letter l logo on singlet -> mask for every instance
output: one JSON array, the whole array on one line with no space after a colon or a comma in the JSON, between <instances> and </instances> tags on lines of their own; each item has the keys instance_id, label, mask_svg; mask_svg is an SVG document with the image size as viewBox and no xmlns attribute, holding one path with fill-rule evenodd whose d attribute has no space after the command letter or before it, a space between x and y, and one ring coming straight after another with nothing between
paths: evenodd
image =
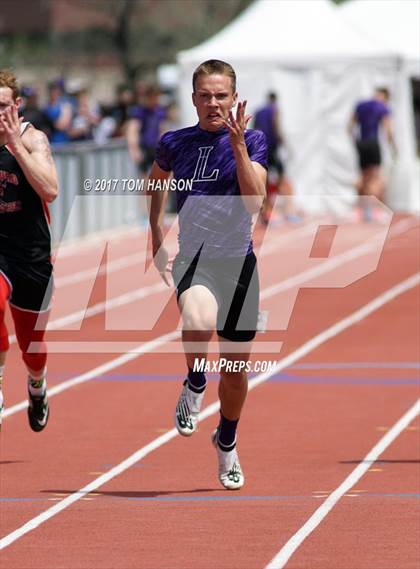
<instances>
[{"instance_id":1,"label":"letter l logo on singlet","mask_svg":"<svg viewBox=\"0 0 420 569\"><path fill-rule=\"evenodd\" d=\"M219 173L219 169L214 169L211 174L207 175L205 173L209 156L214 147L212 146L208 146L204 147L199 147L199 157L197 161L193 178L193 181L197 182L201 182L216 181Z\"/></svg>"}]
</instances>

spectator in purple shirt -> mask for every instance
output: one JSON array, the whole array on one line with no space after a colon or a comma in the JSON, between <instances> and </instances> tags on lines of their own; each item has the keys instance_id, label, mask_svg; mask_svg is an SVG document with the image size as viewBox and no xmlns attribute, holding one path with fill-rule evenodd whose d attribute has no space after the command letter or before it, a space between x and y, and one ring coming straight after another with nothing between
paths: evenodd
<instances>
[{"instance_id":1,"label":"spectator in purple shirt","mask_svg":"<svg viewBox=\"0 0 420 569\"><path fill-rule=\"evenodd\" d=\"M257 110L254 121L254 128L257 130L261 130L266 135L268 150L268 166L275 168L280 176L283 174L284 168L277 154L278 147L282 144L282 137L279 124L279 113L277 103L277 97L275 93L271 92L267 96L268 101L264 106Z\"/></svg>"},{"instance_id":2,"label":"spectator in purple shirt","mask_svg":"<svg viewBox=\"0 0 420 569\"><path fill-rule=\"evenodd\" d=\"M166 111L164 107L159 104L160 96L160 89L153 84L146 88L144 105L137 106L132 109L130 119L127 125L127 140L130 156L137 166L141 174L148 173L154 161L156 148L158 141L164 130L164 122L166 118Z\"/></svg>"},{"instance_id":3,"label":"spectator in purple shirt","mask_svg":"<svg viewBox=\"0 0 420 569\"><path fill-rule=\"evenodd\" d=\"M373 99L362 101L357 104L349 123L349 131L355 143L358 155L361 176L356 186L360 196L374 196L382 201L385 184L381 171L381 151L379 141L379 130L383 129L391 146L392 152L396 157L397 151L388 103L390 96L387 88L377 88ZM367 202L363 208L363 216L365 221L370 221L372 216L371 208Z\"/></svg>"},{"instance_id":4,"label":"spectator in purple shirt","mask_svg":"<svg viewBox=\"0 0 420 569\"><path fill-rule=\"evenodd\" d=\"M256 111L254 122L254 128L261 131L266 135L268 148L268 160L269 178L268 195L264 203L263 209L261 213L261 220L263 224L267 224L272 216L272 211L274 199L277 195L284 196L282 207L283 213L286 219L292 223L300 221L300 217L296 214L293 202L293 191L292 186L285 173L284 165L279 155L280 148L284 143L284 139L280 125L280 115L277 100L277 96L274 92L270 92L267 97L267 103Z\"/></svg>"},{"instance_id":5,"label":"spectator in purple shirt","mask_svg":"<svg viewBox=\"0 0 420 569\"><path fill-rule=\"evenodd\" d=\"M160 140L148 183L167 181L172 174L175 181L189 180L193 182L190 192L176 190L179 225L179 253L173 262L172 275L177 288L178 305L183 319L183 340L188 372L175 412L175 423L180 435L189 436L195 432L206 385L206 374L195 364L207 358L208 344L215 329L219 337L221 360L231 364L219 369L220 422L212 437L219 461L219 480L224 487L231 490L243 487L244 479L236 448L236 429L247 394L247 374L245 370L257 324L259 297L259 286L256 258L253 252L251 233L252 215L260 210L265 194L267 159L267 145L264 133L245 129L251 117L245 114L246 102L239 102L235 117L232 111L238 100L235 71L228 63L211 59L198 66L193 75L193 101L198 117L198 125L166 133ZM152 191L150 215L154 261L163 279L168 284L168 254L163 244L161 217L164 200L163 191Z\"/></svg>"}]
</instances>

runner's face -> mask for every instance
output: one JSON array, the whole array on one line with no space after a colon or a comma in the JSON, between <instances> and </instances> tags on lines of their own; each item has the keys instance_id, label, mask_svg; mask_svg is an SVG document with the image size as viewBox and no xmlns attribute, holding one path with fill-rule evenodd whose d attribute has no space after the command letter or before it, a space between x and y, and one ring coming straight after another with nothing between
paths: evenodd
<instances>
[{"instance_id":1,"label":"runner's face","mask_svg":"<svg viewBox=\"0 0 420 569\"><path fill-rule=\"evenodd\" d=\"M2 115L7 108L14 104L12 88L11 90L9 87L0 87L0 115ZM4 130L1 123L0 124L0 133L4 133Z\"/></svg>"},{"instance_id":2,"label":"runner's face","mask_svg":"<svg viewBox=\"0 0 420 569\"><path fill-rule=\"evenodd\" d=\"M230 110L236 105L237 93L233 93L231 77L225 75L218 74L206 75L198 75L196 81L195 90L192 96L193 103L196 108L199 120L199 125L202 129L210 131L215 131L224 126L222 120L228 118Z\"/></svg>"},{"instance_id":3,"label":"runner's face","mask_svg":"<svg viewBox=\"0 0 420 569\"><path fill-rule=\"evenodd\" d=\"M17 109L21 105L22 99L18 96L15 101L13 97L13 92L11 88L7 87L0 87L0 115L2 115L7 109L13 105L17 105ZM4 137L5 131L0 122L0 136ZM3 142L4 144L4 139Z\"/></svg>"}]
</instances>

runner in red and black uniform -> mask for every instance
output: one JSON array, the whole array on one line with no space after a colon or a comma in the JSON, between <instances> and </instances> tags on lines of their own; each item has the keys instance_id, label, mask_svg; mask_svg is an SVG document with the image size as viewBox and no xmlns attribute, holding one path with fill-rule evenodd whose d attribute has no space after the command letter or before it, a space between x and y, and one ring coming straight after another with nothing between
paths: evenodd
<instances>
[{"instance_id":1,"label":"runner in red and black uniform","mask_svg":"<svg viewBox=\"0 0 420 569\"><path fill-rule=\"evenodd\" d=\"M10 71L0 71L0 422L3 403L1 387L7 351L9 347L8 334L5 324L5 308L8 300L14 321L17 340L28 372L28 415L31 428L35 431L41 431L47 424L49 411L46 387L46 351L43 341L45 331L34 327L44 328L48 317L53 285L51 260L51 247L47 203L54 200L58 192L57 174L46 135L18 118L18 108L21 102L16 79ZM36 353L28 351L31 342L37 342L41 347ZM44 324L39 326L39 318Z\"/></svg>"}]
</instances>

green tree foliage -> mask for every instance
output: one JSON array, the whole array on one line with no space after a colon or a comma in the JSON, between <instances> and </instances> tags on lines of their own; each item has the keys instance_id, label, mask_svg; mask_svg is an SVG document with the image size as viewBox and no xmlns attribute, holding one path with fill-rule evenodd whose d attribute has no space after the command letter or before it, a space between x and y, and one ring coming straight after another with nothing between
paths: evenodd
<instances>
[{"instance_id":1,"label":"green tree foliage","mask_svg":"<svg viewBox=\"0 0 420 569\"><path fill-rule=\"evenodd\" d=\"M57 64L64 68L76 64L92 65L117 64L121 66L125 78L132 82L137 75L147 73L163 62L173 62L178 51L192 47L210 37L225 26L250 4L253 0L44 0L50 7L50 23L43 34L18 31L4 39L0 47L0 60L11 59L13 64L26 63L40 63L40 55L45 65ZM54 25L54 16L60 8L77 13L78 28L73 25L59 31Z\"/></svg>"}]
</instances>

